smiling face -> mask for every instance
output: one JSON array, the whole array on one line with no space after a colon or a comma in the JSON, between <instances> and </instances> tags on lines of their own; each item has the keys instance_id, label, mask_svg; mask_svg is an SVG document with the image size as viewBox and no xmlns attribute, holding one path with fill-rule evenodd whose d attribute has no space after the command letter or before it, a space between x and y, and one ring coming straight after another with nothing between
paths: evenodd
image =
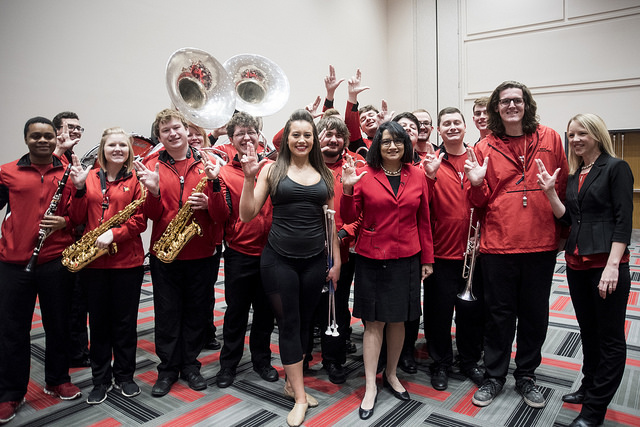
<instances>
[{"instance_id":1,"label":"smiling face","mask_svg":"<svg viewBox=\"0 0 640 427\"><path fill-rule=\"evenodd\" d=\"M287 143L293 157L303 157L308 156L314 143L313 130L311 123L303 120L296 120L291 122L289 135Z\"/></svg>"},{"instance_id":2,"label":"smiling face","mask_svg":"<svg viewBox=\"0 0 640 427\"><path fill-rule=\"evenodd\" d=\"M582 158L585 163L590 163L596 159L600 155L601 151L599 147L599 143L595 139L578 121L573 121L568 125L567 136L570 147L576 155Z\"/></svg>"},{"instance_id":3,"label":"smiling face","mask_svg":"<svg viewBox=\"0 0 640 427\"><path fill-rule=\"evenodd\" d=\"M380 148L382 163L388 165L396 165L401 164L404 153L404 143L401 138L394 137L390 131L385 129L382 134L380 144Z\"/></svg>"},{"instance_id":4,"label":"smiling face","mask_svg":"<svg viewBox=\"0 0 640 427\"><path fill-rule=\"evenodd\" d=\"M418 140L420 141L429 142L430 135L433 129L432 123L432 119L428 112L419 112L414 113L420 124L420 128L418 134Z\"/></svg>"},{"instance_id":5,"label":"smiling face","mask_svg":"<svg viewBox=\"0 0 640 427\"><path fill-rule=\"evenodd\" d=\"M171 117L168 121L159 124L158 129L158 139L164 146L167 152L176 160L184 160L188 146L188 135L187 130L181 120L175 117Z\"/></svg>"},{"instance_id":6,"label":"smiling face","mask_svg":"<svg viewBox=\"0 0 640 427\"><path fill-rule=\"evenodd\" d=\"M486 105L482 106L478 105L474 107L473 116L473 120L475 125L478 130L483 131L487 129L487 110Z\"/></svg>"},{"instance_id":7,"label":"smiling face","mask_svg":"<svg viewBox=\"0 0 640 427\"><path fill-rule=\"evenodd\" d=\"M499 100L497 110L506 129L515 126L521 126L525 111L525 107L522 89L518 88L508 88L501 91L499 95Z\"/></svg>"},{"instance_id":8,"label":"smiling face","mask_svg":"<svg viewBox=\"0 0 640 427\"><path fill-rule=\"evenodd\" d=\"M257 153L259 139L259 135L255 128L250 127L246 127L236 126L232 138L232 144L236 149L238 153L240 159L247 151L247 145L252 144Z\"/></svg>"},{"instance_id":9,"label":"smiling face","mask_svg":"<svg viewBox=\"0 0 640 427\"><path fill-rule=\"evenodd\" d=\"M55 131L51 125L44 123L31 123L28 128L25 138L25 142L28 147L31 162L35 164L47 164L52 162L52 154L56 147L57 140Z\"/></svg>"},{"instance_id":10,"label":"smiling face","mask_svg":"<svg viewBox=\"0 0 640 427\"><path fill-rule=\"evenodd\" d=\"M377 130L379 125L379 121L378 114L374 110L370 110L365 112L360 115L360 123L361 129L369 138L373 138Z\"/></svg>"},{"instance_id":11,"label":"smiling face","mask_svg":"<svg viewBox=\"0 0 640 427\"><path fill-rule=\"evenodd\" d=\"M123 134L115 134L108 136L104 144L104 155L108 165L117 165L121 167L125 165L129 157L129 141L127 136Z\"/></svg>"},{"instance_id":12,"label":"smiling face","mask_svg":"<svg viewBox=\"0 0 640 427\"><path fill-rule=\"evenodd\" d=\"M205 143L204 136L195 128L189 125L187 134L188 142L189 146L199 149L204 147Z\"/></svg>"},{"instance_id":13,"label":"smiling face","mask_svg":"<svg viewBox=\"0 0 640 427\"><path fill-rule=\"evenodd\" d=\"M418 140L418 133L419 131L414 121L408 118L404 117L400 119L399 118L398 122L404 129L408 134L412 144L414 147Z\"/></svg>"},{"instance_id":14,"label":"smiling face","mask_svg":"<svg viewBox=\"0 0 640 427\"><path fill-rule=\"evenodd\" d=\"M450 113L448 114L443 114L440 118L440 123L438 127L438 132L442 138L445 144L462 144L463 142L466 130L466 126L460 113Z\"/></svg>"},{"instance_id":15,"label":"smiling face","mask_svg":"<svg viewBox=\"0 0 640 427\"><path fill-rule=\"evenodd\" d=\"M334 158L342 154L345 144L344 136L338 133L336 129L327 129L323 139L320 142L320 147L324 149L326 146L326 150L323 150L323 155L328 158Z\"/></svg>"}]
</instances>

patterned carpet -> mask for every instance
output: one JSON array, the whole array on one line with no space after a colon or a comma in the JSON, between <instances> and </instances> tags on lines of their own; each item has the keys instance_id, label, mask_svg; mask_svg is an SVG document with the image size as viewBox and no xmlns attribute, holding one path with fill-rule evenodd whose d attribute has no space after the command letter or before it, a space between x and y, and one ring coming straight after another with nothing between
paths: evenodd
<instances>
[{"instance_id":1,"label":"patterned carpet","mask_svg":"<svg viewBox=\"0 0 640 427\"><path fill-rule=\"evenodd\" d=\"M416 350L420 370L416 375L398 374L413 398L407 402L398 401L387 391L380 391L374 416L367 423L358 418L358 407L364 392L364 371L362 359L362 324L354 318L352 339L358 347L358 352L349 356L346 364L347 382L341 386L330 383L316 353L305 379L309 392L319 400L320 406L308 411L304 426L348 426L352 425L393 426L567 426L581 409L579 405L564 404L560 399L563 394L578 388L582 354L578 327L575 319L566 280L563 256L558 258L550 302L551 313L548 334L543 350L543 362L537 372L539 385L547 400L547 406L540 410L528 408L514 389L514 379L510 376L501 395L487 408L478 408L470 403L477 386L453 369L447 391L439 392L430 387L427 354L423 351L424 337L420 335ZM138 396L129 400L111 391L105 403L90 406L84 401L92 387L90 369L72 369L72 379L83 391L82 399L63 402L43 393L44 334L38 306L33 318L31 379L25 405L19 411L11 426L170 426L283 426L293 403L283 397L283 372L278 355L277 327L272 339L273 361L282 378L276 383L265 382L253 371L248 354L248 343L234 385L220 390L215 384L215 375L219 369L219 351L206 351L201 352L202 372L210 387L201 392L191 390L184 381L177 381L169 395L161 398L151 398L150 391L157 377L155 368L158 360L154 352L154 316L151 278L148 274L143 285L138 318L138 342L136 379L143 392ZM608 411L605 426L640 426L640 240L634 239L632 246L632 287L628 305L626 330L628 348L626 372L623 381ZM224 308L224 275L221 267L216 289L215 322L221 337Z\"/></svg>"}]
</instances>

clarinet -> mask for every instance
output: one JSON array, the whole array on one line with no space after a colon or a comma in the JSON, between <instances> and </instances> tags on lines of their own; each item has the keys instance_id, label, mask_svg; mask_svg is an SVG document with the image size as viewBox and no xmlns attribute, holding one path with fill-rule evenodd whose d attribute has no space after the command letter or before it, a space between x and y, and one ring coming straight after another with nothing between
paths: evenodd
<instances>
[{"instance_id":1,"label":"clarinet","mask_svg":"<svg viewBox=\"0 0 640 427\"><path fill-rule=\"evenodd\" d=\"M30 260L24 270L24 271L29 273L33 271L37 263L39 254L45 240L51 233L51 228L45 227L40 227L39 229L37 241ZM69 163L64 174L60 180L56 191L45 214L45 216L53 215L56 211L60 200L62 198L62 194L71 170L71 163Z\"/></svg>"}]
</instances>

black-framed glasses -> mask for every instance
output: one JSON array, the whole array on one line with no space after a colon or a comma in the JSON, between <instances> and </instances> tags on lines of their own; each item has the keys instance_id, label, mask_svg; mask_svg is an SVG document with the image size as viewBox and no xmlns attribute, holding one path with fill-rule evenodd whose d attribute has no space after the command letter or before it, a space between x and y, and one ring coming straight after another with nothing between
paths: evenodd
<instances>
[{"instance_id":1,"label":"black-framed glasses","mask_svg":"<svg viewBox=\"0 0 640 427\"><path fill-rule=\"evenodd\" d=\"M505 107L509 106L513 101L514 105L519 106L523 104L524 102L523 98L503 98L505 99L500 99L499 102L500 105Z\"/></svg>"}]
</instances>

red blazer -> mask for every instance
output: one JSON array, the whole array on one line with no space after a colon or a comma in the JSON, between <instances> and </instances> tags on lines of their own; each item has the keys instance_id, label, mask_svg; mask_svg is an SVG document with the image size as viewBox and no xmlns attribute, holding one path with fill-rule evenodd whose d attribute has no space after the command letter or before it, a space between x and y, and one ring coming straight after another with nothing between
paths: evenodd
<instances>
[{"instance_id":1,"label":"red blazer","mask_svg":"<svg viewBox=\"0 0 640 427\"><path fill-rule=\"evenodd\" d=\"M396 259L409 257L421 252L421 264L433 263L434 259L428 200L429 196L426 176L422 170L406 163L402 169L400 186L396 197L384 171L367 166L357 172L368 171L354 187L353 196L342 195L340 209L342 219L347 223L356 221L361 213L362 217L356 245L356 253L372 259Z\"/></svg>"}]
</instances>

